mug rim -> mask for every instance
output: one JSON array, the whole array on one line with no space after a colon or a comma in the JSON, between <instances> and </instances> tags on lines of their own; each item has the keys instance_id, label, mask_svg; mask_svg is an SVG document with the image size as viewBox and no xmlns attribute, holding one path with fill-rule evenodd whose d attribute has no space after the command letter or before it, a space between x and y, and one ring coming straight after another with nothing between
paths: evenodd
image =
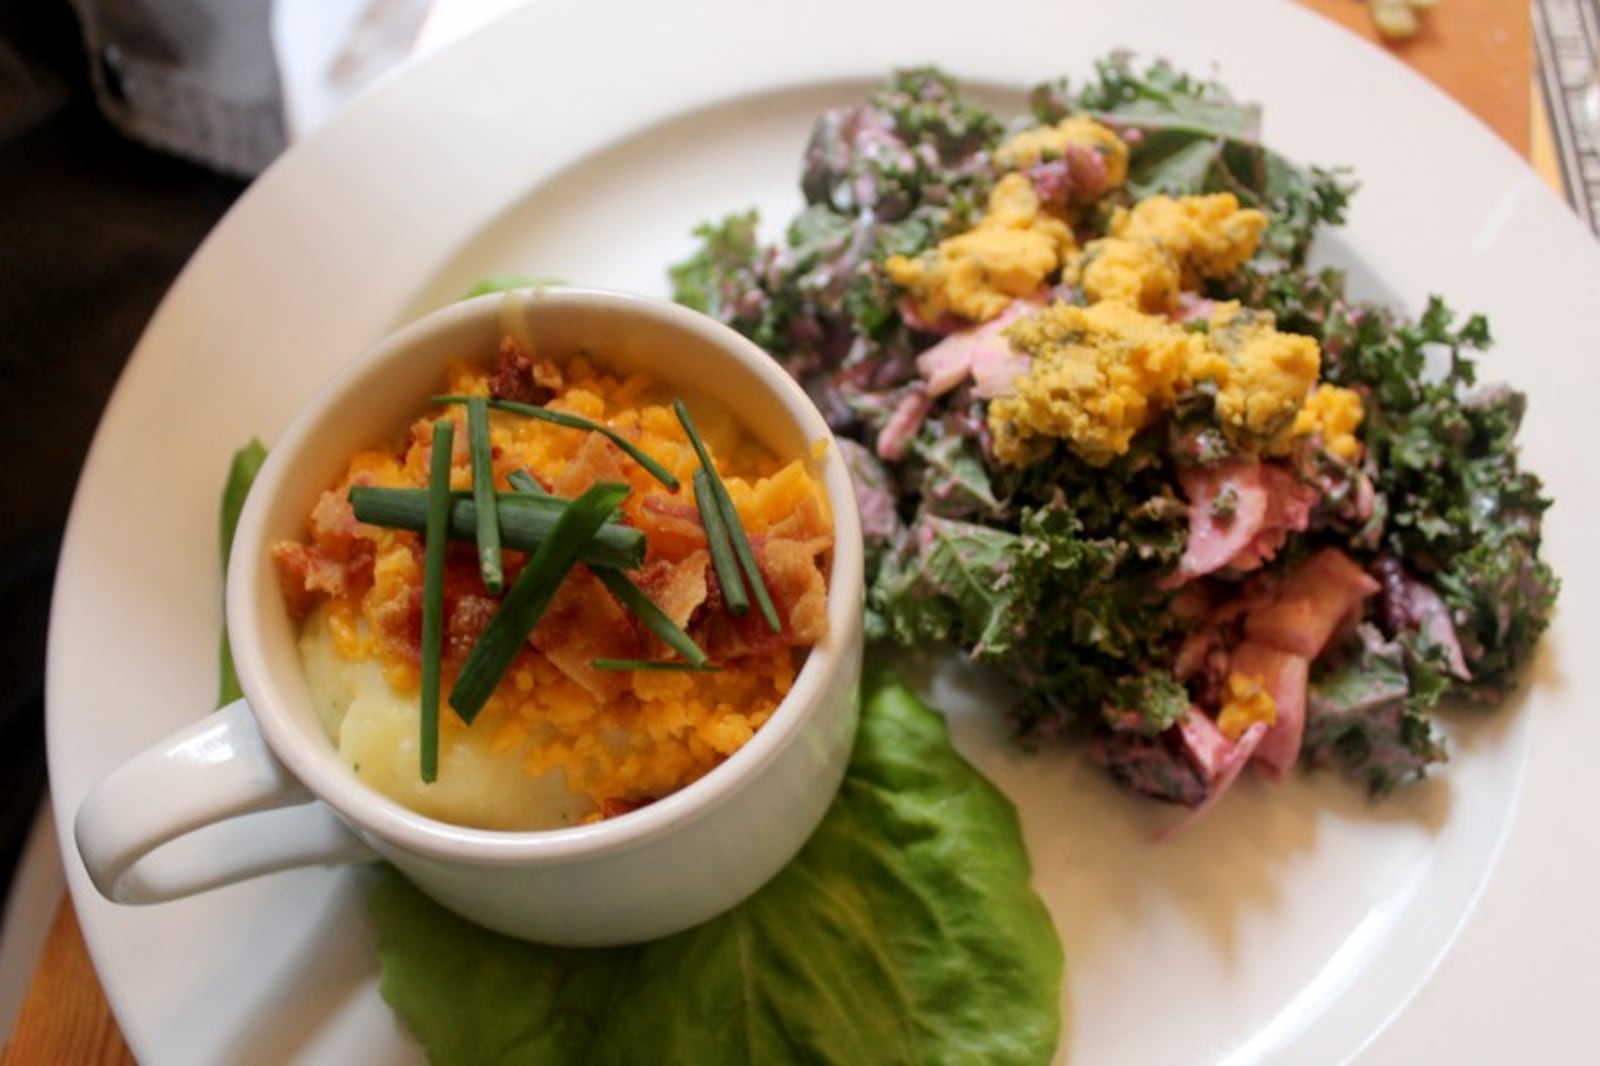
<instances>
[{"instance_id":1,"label":"mug rim","mask_svg":"<svg viewBox=\"0 0 1600 1066\"><path fill-rule=\"evenodd\" d=\"M759 773L802 735L804 725L818 714L831 675L841 667L863 623L864 552L855 497L839 445L810 398L777 362L749 339L712 317L664 299L604 288L534 286L466 299L429 313L385 335L331 375L298 409L274 443L241 512L226 581L226 614L237 674L252 714L271 750L316 799L328 804L359 834L370 834L416 855L488 865L570 863L638 846L689 825L758 781ZM279 700L282 693L267 664L259 621L271 607L258 596L260 568L272 566L264 528L271 501L286 476L314 449L315 433L330 409L350 400L352 390L378 367L482 315L498 317L512 300L552 301L654 319L712 344L742 364L779 402L805 440L829 444L816 463L833 518L834 540L828 585L828 634L809 650L791 686L765 723L736 751L693 782L637 810L589 824L530 830L502 830L456 825L417 812L361 781L346 767L314 750L317 739L308 735Z\"/></svg>"}]
</instances>

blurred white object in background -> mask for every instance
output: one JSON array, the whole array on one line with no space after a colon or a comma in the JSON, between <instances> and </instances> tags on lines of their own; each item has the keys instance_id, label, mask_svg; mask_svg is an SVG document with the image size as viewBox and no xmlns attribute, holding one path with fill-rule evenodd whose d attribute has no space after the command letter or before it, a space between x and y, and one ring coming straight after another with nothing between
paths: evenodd
<instances>
[{"instance_id":1,"label":"blurred white object in background","mask_svg":"<svg viewBox=\"0 0 1600 1066\"><path fill-rule=\"evenodd\" d=\"M412 55L419 30L431 6L428 0L276 0L272 15L272 39L282 86L283 109L289 141L299 141L325 123L365 87Z\"/></svg>"},{"instance_id":2,"label":"blurred white object in background","mask_svg":"<svg viewBox=\"0 0 1600 1066\"><path fill-rule=\"evenodd\" d=\"M284 116L290 142L300 140L321 126L367 86L413 56L424 54L466 35L527 0L275 0L272 22L272 35L282 87Z\"/></svg>"}]
</instances>

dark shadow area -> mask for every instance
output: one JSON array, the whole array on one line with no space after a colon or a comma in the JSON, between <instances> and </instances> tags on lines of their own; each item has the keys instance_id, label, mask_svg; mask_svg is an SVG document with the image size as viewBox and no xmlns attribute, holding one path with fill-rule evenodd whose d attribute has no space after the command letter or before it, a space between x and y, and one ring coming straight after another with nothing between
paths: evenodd
<instances>
[{"instance_id":1,"label":"dark shadow area","mask_svg":"<svg viewBox=\"0 0 1600 1066\"><path fill-rule=\"evenodd\" d=\"M162 296L195 247L241 192L246 183L132 144L100 114L90 88L87 55L67 0L0 0L0 411L0 667L0 899L6 890L45 780L43 728L45 643L57 554L76 480L98 420L126 359Z\"/></svg>"}]
</instances>

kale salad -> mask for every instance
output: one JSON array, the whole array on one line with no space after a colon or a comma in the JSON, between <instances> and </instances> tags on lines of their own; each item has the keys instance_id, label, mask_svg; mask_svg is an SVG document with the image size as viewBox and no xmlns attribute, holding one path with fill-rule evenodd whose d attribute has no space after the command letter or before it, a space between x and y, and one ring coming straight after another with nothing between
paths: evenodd
<instances>
[{"instance_id":1,"label":"kale salad","mask_svg":"<svg viewBox=\"0 0 1600 1066\"><path fill-rule=\"evenodd\" d=\"M1559 583L1540 555L1543 486L1517 459L1521 394L1477 381L1477 355L1491 343L1485 319L1455 314L1436 297L1416 319L1348 296L1340 272L1308 264L1314 234L1341 221L1356 184L1346 171L1296 165L1259 142L1259 111L1212 82L1113 55L1083 84L1043 83L1029 94L1030 114L997 116L932 67L897 72L861 102L823 113L804 148L800 183L806 204L774 242L763 241L754 211L700 226L698 252L670 269L676 299L725 321L763 347L806 387L836 432L854 473L869 555L868 632L881 642L908 646L945 639L1009 677L1021 697L1013 718L1024 743L1069 737L1121 782L1155 799L1204 809L1249 765L1274 778L1299 767L1335 768L1381 796L1447 757L1435 711L1441 700L1496 705L1509 690L1553 613Z\"/></svg>"}]
</instances>

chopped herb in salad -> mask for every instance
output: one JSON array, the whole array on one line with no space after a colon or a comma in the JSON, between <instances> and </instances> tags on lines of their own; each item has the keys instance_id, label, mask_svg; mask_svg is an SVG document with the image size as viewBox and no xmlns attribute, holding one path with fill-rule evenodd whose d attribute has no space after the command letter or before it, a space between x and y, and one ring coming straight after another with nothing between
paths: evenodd
<instances>
[{"instance_id":1,"label":"chopped herb in salad","mask_svg":"<svg viewBox=\"0 0 1600 1066\"><path fill-rule=\"evenodd\" d=\"M1559 583L1540 556L1542 483L1519 465L1515 441L1525 401L1511 388L1477 385L1475 357L1491 340L1483 317L1460 317L1435 298L1417 320L1350 298L1337 271L1307 265L1314 233L1341 222L1355 183L1341 170L1297 166L1259 142L1259 109L1160 62L1142 69L1120 54L1102 61L1087 84L1046 83L1030 94L1031 114L1008 121L968 98L953 79L933 68L897 72L865 100L821 115L802 156L803 208L775 243L763 243L753 211L699 227L699 252L670 269L677 299L721 318L763 346L803 384L838 433L854 476L869 552L869 632L903 646L945 638L1011 677L1025 697L1014 718L1024 739L1076 735L1099 764L1137 792L1194 808L1211 804L1248 764L1279 778L1297 765L1338 768L1381 796L1446 757L1432 714L1444 696L1492 704L1504 697L1551 617Z\"/></svg>"}]
</instances>

